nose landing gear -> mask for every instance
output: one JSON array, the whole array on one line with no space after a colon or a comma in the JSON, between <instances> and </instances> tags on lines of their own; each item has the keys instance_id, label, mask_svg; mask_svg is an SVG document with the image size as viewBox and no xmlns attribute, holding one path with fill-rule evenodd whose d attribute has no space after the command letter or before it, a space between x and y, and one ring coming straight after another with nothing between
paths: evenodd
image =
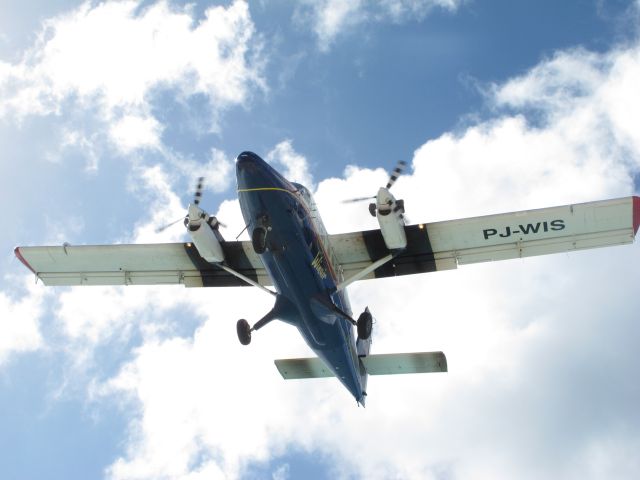
<instances>
[{"instance_id":1,"label":"nose landing gear","mask_svg":"<svg viewBox=\"0 0 640 480\"><path fill-rule=\"evenodd\" d=\"M266 214L258 215L256 227L253 230L251 237L252 246L256 254L261 254L265 252L267 248L267 237L268 233L271 229L269 218Z\"/></svg>"},{"instance_id":2,"label":"nose landing gear","mask_svg":"<svg viewBox=\"0 0 640 480\"><path fill-rule=\"evenodd\" d=\"M267 230L262 227L256 227L252 233L252 246L256 254L261 254L265 252L266 248L266 244Z\"/></svg>"}]
</instances>

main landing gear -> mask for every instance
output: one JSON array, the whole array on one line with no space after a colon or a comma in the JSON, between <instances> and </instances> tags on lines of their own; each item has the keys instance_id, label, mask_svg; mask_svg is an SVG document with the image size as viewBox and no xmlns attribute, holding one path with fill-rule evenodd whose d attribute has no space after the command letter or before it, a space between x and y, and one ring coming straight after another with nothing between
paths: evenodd
<instances>
[{"instance_id":1,"label":"main landing gear","mask_svg":"<svg viewBox=\"0 0 640 480\"><path fill-rule=\"evenodd\" d=\"M259 321L252 327L249 324L247 320L243 319L238 320L237 325L237 333L239 341L243 345L249 345L251 342L251 332L259 329L268 323L276 317L270 313Z\"/></svg>"},{"instance_id":2,"label":"main landing gear","mask_svg":"<svg viewBox=\"0 0 640 480\"><path fill-rule=\"evenodd\" d=\"M247 320L243 319L238 320L237 325L237 333L239 341L243 345L249 345L251 342L251 332L258 330L276 318L286 319L284 318L291 318L296 312L293 306L286 298L279 294L276 297L276 301L274 306L270 312L268 313L251 327Z\"/></svg>"},{"instance_id":3,"label":"main landing gear","mask_svg":"<svg viewBox=\"0 0 640 480\"><path fill-rule=\"evenodd\" d=\"M359 317L357 321L357 328L358 338L363 340L367 340L371 336L373 319L368 307L367 307L363 313Z\"/></svg>"},{"instance_id":4,"label":"main landing gear","mask_svg":"<svg viewBox=\"0 0 640 480\"><path fill-rule=\"evenodd\" d=\"M239 340L242 345L249 345L251 341L251 328L248 322L244 319L240 319L237 323L237 333Z\"/></svg>"}]
</instances>

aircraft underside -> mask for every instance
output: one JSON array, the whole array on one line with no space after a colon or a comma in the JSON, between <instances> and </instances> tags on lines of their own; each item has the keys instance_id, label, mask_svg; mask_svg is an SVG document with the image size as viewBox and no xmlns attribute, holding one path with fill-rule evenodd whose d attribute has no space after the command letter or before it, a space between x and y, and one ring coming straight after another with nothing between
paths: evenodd
<instances>
[{"instance_id":1,"label":"aircraft underside","mask_svg":"<svg viewBox=\"0 0 640 480\"><path fill-rule=\"evenodd\" d=\"M307 344L349 391L359 403L364 403L364 381L361 377L352 324L350 322L351 313L346 297L346 292L336 293L337 277L331 265L325 260L330 257L322 241L319 232L315 231L308 207L296 193L297 189L256 156L244 154L237 160L237 175L240 206L249 233L261 254L264 265L278 294L274 308L253 327L253 331L263 327L271 320L278 319L296 326Z\"/></svg>"}]
</instances>

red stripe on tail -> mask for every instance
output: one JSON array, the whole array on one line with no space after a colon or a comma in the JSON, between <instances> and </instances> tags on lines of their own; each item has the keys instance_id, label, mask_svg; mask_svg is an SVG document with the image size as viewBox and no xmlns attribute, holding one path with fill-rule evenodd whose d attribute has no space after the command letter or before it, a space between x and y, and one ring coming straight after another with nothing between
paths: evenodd
<instances>
[{"instance_id":1,"label":"red stripe on tail","mask_svg":"<svg viewBox=\"0 0 640 480\"><path fill-rule=\"evenodd\" d=\"M32 268L22 255L19 247L14 248L14 252L17 258L30 270L35 274L36 274L35 270Z\"/></svg>"},{"instance_id":2,"label":"red stripe on tail","mask_svg":"<svg viewBox=\"0 0 640 480\"><path fill-rule=\"evenodd\" d=\"M640 226L640 197L634 195L633 200L633 223L634 235L637 233Z\"/></svg>"}]
</instances>

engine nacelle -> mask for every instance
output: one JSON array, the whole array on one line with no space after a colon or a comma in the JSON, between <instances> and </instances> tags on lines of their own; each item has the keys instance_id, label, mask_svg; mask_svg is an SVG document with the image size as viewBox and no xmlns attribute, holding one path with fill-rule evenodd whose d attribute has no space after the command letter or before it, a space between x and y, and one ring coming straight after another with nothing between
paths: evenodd
<instances>
[{"instance_id":1,"label":"engine nacelle","mask_svg":"<svg viewBox=\"0 0 640 480\"><path fill-rule=\"evenodd\" d=\"M209 222L212 217L195 205L190 205L188 217L187 228L193 243L201 256L208 262L213 263L219 263L224 261L224 253L218 237Z\"/></svg>"},{"instance_id":2,"label":"engine nacelle","mask_svg":"<svg viewBox=\"0 0 640 480\"><path fill-rule=\"evenodd\" d=\"M403 217L404 209L401 201L397 201L387 188L382 187L379 190L376 198L377 216L383 238L388 249L392 251L406 248L407 244L405 229L405 225Z\"/></svg>"}]
</instances>

